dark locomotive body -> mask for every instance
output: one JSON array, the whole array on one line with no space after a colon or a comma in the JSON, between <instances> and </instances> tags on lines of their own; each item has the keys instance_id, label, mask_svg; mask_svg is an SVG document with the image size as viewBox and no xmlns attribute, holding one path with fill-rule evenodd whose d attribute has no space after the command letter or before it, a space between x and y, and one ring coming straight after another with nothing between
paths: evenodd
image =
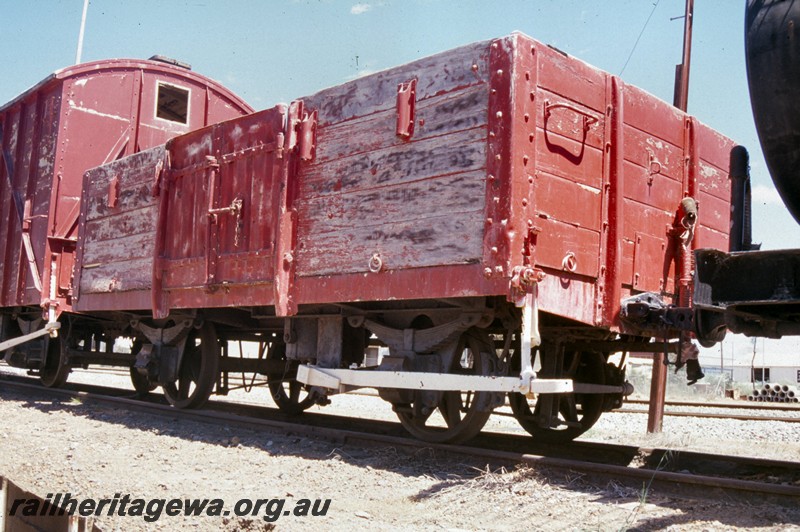
<instances>
[{"instance_id":1,"label":"dark locomotive body","mask_svg":"<svg viewBox=\"0 0 800 532\"><path fill-rule=\"evenodd\" d=\"M74 281L73 313L63 320L74 331L87 331L111 344L116 336L133 337L133 354L97 353L91 341L62 340L66 364L121 361L133 367L134 381L141 390L161 385L170 401L181 408L201 405L212 391L227 392L230 371L264 373L278 405L295 413L336 393L363 386L376 386L412 434L434 441L460 441L475 434L508 392L519 422L537 437L569 440L589 428L603 411L619 406L625 393L624 364L608 362L611 353L665 349L649 340L693 329L691 312L671 305L692 277L687 253L701 246L728 250L731 218L730 160L733 142L639 89L521 34L478 43L349 82L296 101L178 136L161 146L91 169L83 182ZM236 340L259 344L257 355L237 359L228 352ZM365 361L365 351L389 347L380 363Z\"/></svg>"},{"instance_id":2,"label":"dark locomotive body","mask_svg":"<svg viewBox=\"0 0 800 532\"><path fill-rule=\"evenodd\" d=\"M753 114L761 146L773 181L784 203L795 220L800 221L800 81L800 43L797 26L800 22L800 3L780 0L748 0L745 15L745 37L748 78ZM695 304L712 334L704 335L712 342L722 339L726 330L751 336L779 338L785 335L800 335L800 249L758 251L758 246L752 245L748 223L733 226L732 239L743 244L732 247L733 254L711 249L698 250L696 254L697 267ZM743 211L745 220L750 217L749 188L744 187L734 202L733 209Z\"/></svg>"}]
</instances>

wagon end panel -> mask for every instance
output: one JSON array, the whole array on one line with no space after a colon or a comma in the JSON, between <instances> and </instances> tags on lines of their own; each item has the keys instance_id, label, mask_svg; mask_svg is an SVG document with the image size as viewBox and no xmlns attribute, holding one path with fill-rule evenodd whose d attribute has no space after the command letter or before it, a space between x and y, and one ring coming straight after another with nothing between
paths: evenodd
<instances>
[{"instance_id":1,"label":"wagon end panel","mask_svg":"<svg viewBox=\"0 0 800 532\"><path fill-rule=\"evenodd\" d=\"M684 113L672 106L635 87L625 85L621 111L623 115L622 180L622 262L621 281L626 294L651 291L671 296L675 294L675 263L677 250L673 236L673 227L682 198L689 195L689 180L687 160L690 155L690 145L686 133Z\"/></svg>"},{"instance_id":2,"label":"wagon end panel","mask_svg":"<svg viewBox=\"0 0 800 532\"><path fill-rule=\"evenodd\" d=\"M308 112L317 111L316 150L314 158L300 163L294 206L298 214L296 272L302 302L425 297L475 293L483 280L482 267L487 147L487 121L489 90L489 43L478 43L349 82L302 99ZM460 268L470 269L468 274L458 275Z\"/></svg>"},{"instance_id":3,"label":"wagon end panel","mask_svg":"<svg viewBox=\"0 0 800 532\"><path fill-rule=\"evenodd\" d=\"M150 308L157 214L157 191L165 158L165 148L159 146L88 171L84 178L76 255L74 308L79 311L116 310L140 310Z\"/></svg>"},{"instance_id":4,"label":"wagon end panel","mask_svg":"<svg viewBox=\"0 0 800 532\"><path fill-rule=\"evenodd\" d=\"M696 173L697 177L696 198L698 202L698 229L694 249L712 248L726 251L730 249L732 222L732 180L731 175L732 153L736 146L735 142L696 120L694 124L696 133L694 137L696 148Z\"/></svg>"},{"instance_id":5,"label":"wagon end panel","mask_svg":"<svg viewBox=\"0 0 800 532\"><path fill-rule=\"evenodd\" d=\"M505 106L490 107L489 131L511 131L510 138L490 134L489 193L494 189L491 176L498 175L507 188L494 196L508 199L507 215L488 213L488 219L508 220L511 268L531 266L546 273L539 290L541 310L589 325L616 328L621 299L631 294L652 291L671 299L676 293L679 212L683 198L692 196L699 204L698 222L691 247L706 246L727 249L730 223L730 197L729 164L732 142L669 104L602 71L520 34L497 42L514 48L511 76L512 96ZM505 67L499 62L490 69L498 77ZM487 238L493 229L487 224Z\"/></svg>"},{"instance_id":6,"label":"wagon end panel","mask_svg":"<svg viewBox=\"0 0 800 532\"><path fill-rule=\"evenodd\" d=\"M502 201L507 198L507 212L489 213L487 217L487 238L497 233L497 221L507 224L510 266L504 274L509 278L515 268L534 268L545 274L539 291L540 308L545 312L594 326L602 313L601 289L606 261L608 157L605 148L608 131L606 116L608 93L606 74L557 50L520 34L498 41L498 48L510 47L513 52L510 65L503 67L500 60L492 70L496 77L510 67L510 97L505 109L501 105L490 110L490 150L490 175L500 175L499 185L490 182L489 191ZM489 243L487 250L490 254L496 247Z\"/></svg>"},{"instance_id":7,"label":"wagon end panel","mask_svg":"<svg viewBox=\"0 0 800 532\"><path fill-rule=\"evenodd\" d=\"M137 81L140 93L138 100L137 121L137 129L135 136L135 150L142 150L165 143L172 138L216 123L232 119L247 114L240 106L234 104L229 98L215 90L207 83L175 71L158 68L149 69L145 68L139 72Z\"/></svg>"},{"instance_id":8,"label":"wagon end panel","mask_svg":"<svg viewBox=\"0 0 800 532\"><path fill-rule=\"evenodd\" d=\"M677 295L676 278L683 231L679 226L681 215L681 201L687 197L695 198L698 208L697 225L690 244L691 248L707 247L728 250L731 217L730 159L734 143L681 111L637 88L626 86L623 95L624 132L623 241L622 281L625 293L656 292L669 298Z\"/></svg>"},{"instance_id":9,"label":"wagon end panel","mask_svg":"<svg viewBox=\"0 0 800 532\"><path fill-rule=\"evenodd\" d=\"M56 225L55 236L66 238L73 236L76 225L84 173L88 168L107 163L135 152L135 124L137 112L140 76L136 70L121 69L115 72L87 73L66 79L63 84L62 124L65 132L59 136L59 147L57 161L61 176L58 180L50 215Z\"/></svg>"},{"instance_id":10,"label":"wagon end panel","mask_svg":"<svg viewBox=\"0 0 800 532\"><path fill-rule=\"evenodd\" d=\"M169 165L166 169L160 200L154 284L156 314L167 312L169 308L269 305L273 303L273 282L279 207L277 199L285 186L284 181L288 158L284 152L284 139L287 110L284 105L218 124L175 138L167 145Z\"/></svg>"}]
</instances>

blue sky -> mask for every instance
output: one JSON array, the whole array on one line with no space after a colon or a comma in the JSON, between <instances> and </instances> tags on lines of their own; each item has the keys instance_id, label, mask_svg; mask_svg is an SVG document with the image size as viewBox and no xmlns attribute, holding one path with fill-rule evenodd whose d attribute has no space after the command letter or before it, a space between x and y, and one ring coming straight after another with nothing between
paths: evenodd
<instances>
[{"instance_id":1,"label":"blue sky","mask_svg":"<svg viewBox=\"0 0 800 532\"><path fill-rule=\"evenodd\" d=\"M357 1L327 0L141 0L137 1L91 0L83 51L83 61L122 57L145 58L158 53L190 63L194 70L222 82L260 110L351 79L468 43L498 37L518 30L618 76L665 100L672 101L674 66L681 59L683 22L670 18L683 16L684 0L659 0L653 12L655 0L558 1L554 0L367 0ZM768 249L800 247L800 229L783 206L769 178L754 129L746 81L743 36L744 1L696 1L689 112L750 149L754 197L754 237ZM0 83L0 102L8 101L55 70L74 63L83 0L0 0L3 28L0 34L0 63L4 68ZM653 15L632 56L631 51L651 11ZM781 342L786 350L796 351L795 340Z\"/></svg>"}]
</instances>

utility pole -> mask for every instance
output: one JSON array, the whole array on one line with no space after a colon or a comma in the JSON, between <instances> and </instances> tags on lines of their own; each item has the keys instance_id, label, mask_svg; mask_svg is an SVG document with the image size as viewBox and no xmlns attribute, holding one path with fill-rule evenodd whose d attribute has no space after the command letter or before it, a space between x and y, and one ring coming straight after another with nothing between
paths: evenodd
<instances>
[{"instance_id":1,"label":"utility pole","mask_svg":"<svg viewBox=\"0 0 800 532\"><path fill-rule=\"evenodd\" d=\"M682 63L676 66L676 75L674 97L674 106L686 112L688 104L688 93L690 66L692 33L693 13L693 8L694 0L686 0L684 20L684 34Z\"/></svg>"},{"instance_id":2,"label":"utility pole","mask_svg":"<svg viewBox=\"0 0 800 532\"><path fill-rule=\"evenodd\" d=\"M654 354L651 378L651 385L647 429L648 433L662 433L665 401L667 374L667 354ZM683 48L682 63L676 66L676 71L674 95L674 106L685 112L688 104L688 89L690 65L693 13L694 0L686 0L685 7ZM691 341L688 334L681 333L681 343ZM689 301L678 301L682 305L688 305Z\"/></svg>"}]
</instances>

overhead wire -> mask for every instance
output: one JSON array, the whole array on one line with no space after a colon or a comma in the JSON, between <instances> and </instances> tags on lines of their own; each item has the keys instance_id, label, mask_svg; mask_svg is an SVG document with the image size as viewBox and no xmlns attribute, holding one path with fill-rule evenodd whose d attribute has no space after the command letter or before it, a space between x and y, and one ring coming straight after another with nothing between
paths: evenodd
<instances>
[{"instance_id":1,"label":"overhead wire","mask_svg":"<svg viewBox=\"0 0 800 532\"><path fill-rule=\"evenodd\" d=\"M631 50L629 55L620 71L619 76L621 76L627 66L633 55L637 47L639 42L645 31L654 13L660 2L660 0L656 0L651 11L642 28Z\"/></svg>"}]
</instances>

